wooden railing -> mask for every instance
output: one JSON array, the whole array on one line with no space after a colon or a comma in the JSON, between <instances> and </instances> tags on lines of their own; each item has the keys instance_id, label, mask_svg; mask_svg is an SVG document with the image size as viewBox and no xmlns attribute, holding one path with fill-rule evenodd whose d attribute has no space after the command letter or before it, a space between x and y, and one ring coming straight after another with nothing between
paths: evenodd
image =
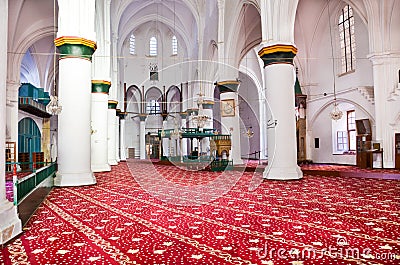
<instances>
[{"instance_id":1,"label":"wooden railing","mask_svg":"<svg viewBox=\"0 0 400 265\"><path fill-rule=\"evenodd\" d=\"M247 158L250 159L256 160L260 160L261 151L255 151L255 152L247 154Z\"/></svg>"}]
</instances>

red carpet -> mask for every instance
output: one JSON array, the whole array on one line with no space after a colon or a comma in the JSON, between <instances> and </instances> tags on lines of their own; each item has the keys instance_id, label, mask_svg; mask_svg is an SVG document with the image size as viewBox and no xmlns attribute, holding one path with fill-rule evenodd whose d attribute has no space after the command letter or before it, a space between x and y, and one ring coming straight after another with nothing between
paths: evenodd
<instances>
[{"instance_id":1,"label":"red carpet","mask_svg":"<svg viewBox=\"0 0 400 265\"><path fill-rule=\"evenodd\" d=\"M335 177L305 176L303 180L287 182L265 181L255 192L248 192L248 186L253 173L232 171L226 173L183 171L170 166L153 166L149 163L131 161L112 168L112 172L96 174L98 184L94 186L54 189L26 226L24 234L6 246L0 256L0 264L275 264L400 264L400 182L395 180L363 179Z\"/></svg>"},{"instance_id":2,"label":"red carpet","mask_svg":"<svg viewBox=\"0 0 400 265\"><path fill-rule=\"evenodd\" d=\"M366 178L387 179L400 180L400 169L382 169L378 168L370 169L363 169L356 166L344 165L317 164L306 164L301 166L301 168L304 174L313 175L329 176L352 177Z\"/></svg>"},{"instance_id":3,"label":"red carpet","mask_svg":"<svg viewBox=\"0 0 400 265\"><path fill-rule=\"evenodd\" d=\"M400 174L400 170L398 169L383 169L379 168L369 169L363 169L356 166L346 165L341 165L321 164L305 164L300 167L304 170L322 170L341 171L356 172L373 173L371 172L379 173L396 174Z\"/></svg>"}]
</instances>

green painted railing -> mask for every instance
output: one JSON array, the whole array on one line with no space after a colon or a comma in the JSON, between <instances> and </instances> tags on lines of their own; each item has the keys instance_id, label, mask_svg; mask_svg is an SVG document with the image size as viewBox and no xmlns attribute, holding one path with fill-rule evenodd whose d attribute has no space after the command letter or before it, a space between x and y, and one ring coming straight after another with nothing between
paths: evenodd
<instances>
[{"instance_id":1,"label":"green painted railing","mask_svg":"<svg viewBox=\"0 0 400 265\"><path fill-rule=\"evenodd\" d=\"M219 171L232 170L233 168L233 161L229 160L214 160L214 157L208 156L185 156L181 157L179 156L176 156L172 157L165 157L165 160L169 160L171 162L176 163L180 166L187 166L185 167L191 170L196 169L209 169L212 171Z\"/></svg>"},{"instance_id":2,"label":"green painted railing","mask_svg":"<svg viewBox=\"0 0 400 265\"><path fill-rule=\"evenodd\" d=\"M26 196L36 189L36 187L49 177L53 177L57 170L57 164L52 162L49 166L43 167L32 173L20 179L17 178L17 176L13 176L14 205L17 205L26 198Z\"/></svg>"},{"instance_id":3,"label":"green painted railing","mask_svg":"<svg viewBox=\"0 0 400 265\"><path fill-rule=\"evenodd\" d=\"M233 168L233 161L227 160L215 160L211 162L210 167L212 171L217 171L232 170Z\"/></svg>"},{"instance_id":4,"label":"green painted railing","mask_svg":"<svg viewBox=\"0 0 400 265\"><path fill-rule=\"evenodd\" d=\"M200 138L207 137L211 137L214 135L215 131L214 129L210 129L202 128L204 129L194 128L182 128L180 131L182 138L195 138L199 137ZM176 130L174 129L170 129L160 130L159 128L158 132L158 136L161 138L170 138L172 133Z\"/></svg>"}]
</instances>

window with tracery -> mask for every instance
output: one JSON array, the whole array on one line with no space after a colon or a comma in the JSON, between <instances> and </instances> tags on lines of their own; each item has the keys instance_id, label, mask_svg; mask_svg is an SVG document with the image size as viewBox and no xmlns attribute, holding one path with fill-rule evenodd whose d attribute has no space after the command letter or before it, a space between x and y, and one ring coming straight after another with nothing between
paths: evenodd
<instances>
[{"instance_id":1,"label":"window with tracery","mask_svg":"<svg viewBox=\"0 0 400 265\"><path fill-rule=\"evenodd\" d=\"M157 56L157 40L154 36L150 38L149 47L149 55L152 56Z\"/></svg>"},{"instance_id":2,"label":"window with tracery","mask_svg":"<svg viewBox=\"0 0 400 265\"><path fill-rule=\"evenodd\" d=\"M172 38L172 53L173 55L177 55L178 53L178 42L176 37L175 34Z\"/></svg>"},{"instance_id":3,"label":"window with tracery","mask_svg":"<svg viewBox=\"0 0 400 265\"><path fill-rule=\"evenodd\" d=\"M146 109L148 114L153 115L159 114L161 113L160 109L160 105L159 102L153 99L153 100L148 101L147 104Z\"/></svg>"},{"instance_id":4,"label":"window with tracery","mask_svg":"<svg viewBox=\"0 0 400 265\"><path fill-rule=\"evenodd\" d=\"M346 73L355 70L355 58L356 60L355 54L356 50L354 28L354 21L353 10L348 4L341 10L341 14L339 17L339 24L338 22L340 44L341 56L341 72Z\"/></svg>"},{"instance_id":5,"label":"window with tracery","mask_svg":"<svg viewBox=\"0 0 400 265\"><path fill-rule=\"evenodd\" d=\"M136 53L135 48L136 42L135 44L136 39L135 41L135 36L133 33L130 37L130 42L129 51L131 55L134 55Z\"/></svg>"}]
</instances>

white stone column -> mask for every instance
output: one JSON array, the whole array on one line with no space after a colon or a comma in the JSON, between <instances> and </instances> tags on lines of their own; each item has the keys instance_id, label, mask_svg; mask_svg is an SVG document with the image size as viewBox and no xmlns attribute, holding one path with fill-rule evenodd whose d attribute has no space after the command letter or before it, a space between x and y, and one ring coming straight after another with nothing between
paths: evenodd
<instances>
[{"instance_id":1,"label":"white stone column","mask_svg":"<svg viewBox=\"0 0 400 265\"><path fill-rule=\"evenodd\" d=\"M268 137L268 165L263 174L265 178L269 179L284 180L297 179L302 178L303 174L297 164L295 106L294 83L295 85L295 70L293 64L293 59L298 50L293 45L273 45L262 48L259 53L264 62L265 83L267 98L270 108L268 115L269 124L267 125Z\"/></svg>"},{"instance_id":2,"label":"white stone column","mask_svg":"<svg viewBox=\"0 0 400 265\"><path fill-rule=\"evenodd\" d=\"M6 119L6 141L12 142L16 143L15 149L18 153L18 94L20 83L19 81L13 81L7 80L7 93L6 110L7 114ZM16 163L18 160L18 154L16 157ZM19 165L18 168L19 170Z\"/></svg>"},{"instance_id":3,"label":"white stone column","mask_svg":"<svg viewBox=\"0 0 400 265\"><path fill-rule=\"evenodd\" d=\"M189 142L187 138L182 138L181 141L181 152L182 156L187 156L188 154L188 150ZM186 120L187 114L186 112L182 112L181 114L180 112L181 122L181 126L182 128L186 128Z\"/></svg>"},{"instance_id":4,"label":"white stone column","mask_svg":"<svg viewBox=\"0 0 400 265\"><path fill-rule=\"evenodd\" d=\"M92 170L95 172L110 171L111 167L108 163L108 121L108 102L111 83L111 57L111 49L110 16L111 1L96 1L95 26L97 44L98 48L93 56L92 77Z\"/></svg>"},{"instance_id":5,"label":"white stone column","mask_svg":"<svg viewBox=\"0 0 400 265\"><path fill-rule=\"evenodd\" d=\"M142 160L146 159L146 147L145 136L146 138L145 131L145 127L147 115L145 114L143 114L139 116L140 120L140 131L139 135L140 145L140 159Z\"/></svg>"},{"instance_id":6,"label":"white stone column","mask_svg":"<svg viewBox=\"0 0 400 265\"><path fill-rule=\"evenodd\" d=\"M118 108L116 111L116 116L114 117L115 121L115 158L118 164L120 161L120 155L119 157L120 151L120 138L119 140L120 133L119 128L120 130L120 120L119 115L120 111Z\"/></svg>"},{"instance_id":7,"label":"white stone column","mask_svg":"<svg viewBox=\"0 0 400 265\"><path fill-rule=\"evenodd\" d=\"M116 107L118 103L118 102L113 100L109 100L108 103L108 109L107 113L108 121L108 162L111 166L119 164L118 163L116 159L116 135L115 137L116 129L115 131L116 123L115 125L116 119L115 120L116 114Z\"/></svg>"},{"instance_id":8,"label":"white stone column","mask_svg":"<svg viewBox=\"0 0 400 265\"><path fill-rule=\"evenodd\" d=\"M57 186L77 186L95 184L96 180L91 169L91 66L92 55L96 49L94 26L95 0L58 0L59 12L59 18L57 38L54 41L60 53L59 70L59 103L63 108L58 118L58 171L54 183ZM78 12L83 9L85 12Z\"/></svg>"},{"instance_id":9,"label":"white stone column","mask_svg":"<svg viewBox=\"0 0 400 265\"><path fill-rule=\"evenodd\" d=\"M108 144L107 140L108 134L107 124L108 100L108 93L110 85L110 81L98 80L92 80L92 111L91 115L92 119L92 126L91 130L92 134L91 139L91 167L94 172L102 172L109 171L112 169L108 163Z\"/></svg>"},{"instance_id":10,"label":"white stone column","mask_svg":"<svg viewBox=\"0 0 400 265\"><path fill-rule=\"evenodd\" d=\"M394 135L395 131L393 125L395 124L397 116L396 116L399 111L399 96L395 92L398 85L398 69L400 69L400 53L386 53L382 54L374 54L369 57L373 64L375 115L376 126L375 131L375 135L373 135L373 140L380 142L383 149L383 164L384 168L394 168L395 164L394 143Z\"/></svg>"},{"instance_id":11,"label":"white stone column","mask_svg":"<svg viewBox=\"0 0 400 265\"><path fill-rule=\"evenodd\" d=\"M91 130L90 125L91 121L91 79L90 81L91 66L90 61L77 58L61 58L59 65L59 100L60 104L63 108L58 118L58 135L59 139L58 154L58 172L55 181L55 186L76 186L93 184L97 183L91 170ZM68 74L74 73L73 77Z\"/></svg>"},{"instance_id":12,"label":"white stone column","mask_svg":"<svg viewBox=\"0 0 400 265\"><path fill-rule=\"evenodd\" d=\"M268 151L267 145L268 141L267 140L267 129L265 125L266 123L267 125L266 113L267 109L266 96L264 90L263 93L259 96L259 100L260 126L260 159L262 160L267 158L267 149Z\"/></svg>"},{"instance_id":13,"label":"white stone column","mask_svg":"<svg viewBox=\"0 0 400 265\"><path fill-rule=\"evenodd\" d=\"M238 95L237 90L240 82L231 80L216 83L219 87L221 93L220 97L221 105L221 112L222 134L231 134L231 150L229 155L234 165L244 164L241 158L240 131L238 100Z\"/></svg>"},{"instance_id":14,"label":"white stone column","mask_svg":"<svg viewBox=\"0 0 400 265\"><path fill-rule=\"evenodd\" d=\"M58 135L59 139L58 154L58 171L54 183L57 186L77 186L95 184L96 180L91 169L91 86L91 63L89 59L96 46L94 42L74 37L60 37L55 40L56 45L64 56L61 56L59 63L59 101L63 109L58 118ZM79 54L73 54L79 50ZM80 55L85 53L91 55ZM79 42L83 44L75 44Z\"/></svg>"},{"instance_id":15,"label":"white stone column","mask_svg":"<svg viewBox=\"0 0 400 265\"><path fill-rule=\"evenodd\" d=\"M197 125L193 117L194 116L198 115L198 109L188 109L188 114L189 128L197 128ZM188 151L189 156L190 155L192 155L191 152L196 150L194 149L199 147L198 142L196 138L192 138L191 140L188 139L189 142L190 140Z\"/></svg>"},{"instance_id":16,"label":"white stone column","mask_svg":"<svg viewBox=\"0 0 400 265\"><path fill-rule=\"evenodd\" d=\"M203 104L203 114L210 118L209 119L205 124L204 128L207 129L213 129L213 111L214 101L209 100L205 100ZM201 142L202 150L203 152L207 152L207 155L210 155L210 138L207 137L202 139L202 144Z\"/></svg>"},{"instance_id":17,"label":"white stone column","mask_svg":"<svg viewBox=\"0 0 400 265\"><path fill-rule=\"evenodd\" d=\"M5 156L4 153L0 156L0 164L1 168L0 173L0 244L3 244L22 232L21 221L18 217L17 211L17 207L6 199L5 178ZM6 132L6 85L7 63L0 64L0 85L1 83L0 95L0 150L5 150ZM7 43L8 21L8 0L0 0L0 31L3 37L0 43L0 57L2 62L7 62Z\"/></svg>"},{"instance_id":18,"label":"white stone column","mask_svg":"<svg viewBox=\"0 0 400 265\"><path fill-rule=\"evenodd\" d=\"M120 160L122 161L126 161L126 154L125 137L125 120L127 113L125 112L126 113L121 112L119 116L120 116L120 153Z\"/></svg>"}]
</instances>

